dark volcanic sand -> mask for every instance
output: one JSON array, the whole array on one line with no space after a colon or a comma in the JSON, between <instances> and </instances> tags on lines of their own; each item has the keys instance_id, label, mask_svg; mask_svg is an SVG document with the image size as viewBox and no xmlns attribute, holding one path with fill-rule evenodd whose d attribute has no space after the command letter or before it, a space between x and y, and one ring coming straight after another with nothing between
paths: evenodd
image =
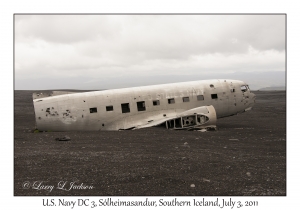
<instances>
[{"instance_id":1,"label":"dark volcanic sand","mask_svg":"<svg viewBox=\"0 0 300 210\"><path fill-rule=\"evenodd\" d=\"M34 114L31 95L33 91L15 91L14 112L14 195L94 195L117 196L130 195L134 196L143 195L152 195L156 196L169 195L184 196L195 195L202 196L265 195L286 195L286 91L256 92L257 96L256 103L252 111L226 118L217 120L218 130L206 132L192 131L179 131L167 130L160 127L129 131L83 132L55 132L31 133L35 125ZM72 181L83 185L93 186L93 189L74 189L68 190L54 189L50 192L45 190L27 189L26 181L32 185L35 181L43 182L40 186L52 185L56 187L60 181L66 181L65 189L69 189ZM55 141L55 138L66 136L70 136L72 141Z\"/></svg>"}]
</instances>

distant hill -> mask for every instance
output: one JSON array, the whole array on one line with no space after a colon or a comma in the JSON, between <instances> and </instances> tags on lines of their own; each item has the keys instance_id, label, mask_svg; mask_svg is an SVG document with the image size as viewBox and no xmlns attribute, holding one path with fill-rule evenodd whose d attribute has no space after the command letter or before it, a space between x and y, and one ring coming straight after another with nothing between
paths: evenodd
<instances>
[{"instance_id":1,"label":"distant hill","mask_svg":"<svg viewBox=\"0 0 300 210\"><path fill-rule=\"evenodd\" d=\"M259 91L279 91L286 90L286 87L285 86L282 86L278 87L267 87L259 89Z\"/></svg>"}]
</instances>

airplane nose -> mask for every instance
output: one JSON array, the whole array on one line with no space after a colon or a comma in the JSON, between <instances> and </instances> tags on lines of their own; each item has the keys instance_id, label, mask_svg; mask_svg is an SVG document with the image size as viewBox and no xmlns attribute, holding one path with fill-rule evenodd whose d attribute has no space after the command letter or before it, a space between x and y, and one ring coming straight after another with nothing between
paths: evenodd
<instances>
[{"instance_id":1,"label":"airplane nose","mask_svg":"<svg viewBox=\"0 0 300 210\"><path fill-rule=\"evenodd\" d=\"M249 95L249 96L250 101L249 99L250 103L255 103L256 95L255 94L251 92Z\"/></svg>"},{"instance_id":2,"label":"airplane nose","mask_svg":"<svg viewBox=\"0 0 300 210\"><path fill-rule=\"evenodd\" d=\"M246 111L244 112L251 110L254 105L256 102L255 103L256 95L252 93L250 93L249 98L249 102L247 108L246 107L244 111Z\"/></svg>"},{"instance_id":3,"label":"airplane nose","mask_svg":"<svg viewBox=\"0 0 300 210\"><path fill-rule=\"evenodd\" d=\"M253 103L256 103L256 96L253 92L252 94L252 97Z\"/></svg>"}]
</instances>

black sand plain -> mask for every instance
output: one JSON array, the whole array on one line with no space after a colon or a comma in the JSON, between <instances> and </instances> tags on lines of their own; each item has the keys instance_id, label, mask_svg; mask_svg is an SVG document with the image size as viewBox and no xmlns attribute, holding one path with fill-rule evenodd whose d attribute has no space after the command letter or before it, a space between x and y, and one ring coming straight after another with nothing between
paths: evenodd
<instances>
[{"instance_id":1,"label":"black sand plain","mask_svg":"<svg viewBox=\"0 0 300 210\"><path fill-rule=\"evenodd\" d=\"M208 132L167 130L161 127L127 131L85 132L47 132L33 133L35 125L34 113L31 94L36 91L25 91L15 90L14 95L14 196L62 196L79 195L102 196L206 196L286 196L286 91L256 91L257 98L254 108L249 112L217 120L218 130ZM68 135L72 141L56 141L55 139ZM41 189L54 186L53 190ZM58 184L62 189L57 189Z\"/></svg>"}]
</instances>

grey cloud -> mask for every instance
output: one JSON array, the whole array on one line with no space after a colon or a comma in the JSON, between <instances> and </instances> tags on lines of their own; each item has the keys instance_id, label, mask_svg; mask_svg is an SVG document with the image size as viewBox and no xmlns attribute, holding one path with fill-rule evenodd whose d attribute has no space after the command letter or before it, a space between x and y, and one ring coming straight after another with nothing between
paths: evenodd
<instances>
[{"instance_id":1,"label":"grey cloud","mask_svg":"<svg viewBox=\"0 0 300 210\"><path fill-rule=\"evenodd\" d=\"M272 49L276 50L281 51L285 50L285 21L286 15L250 15L248 16L242 16L239 22L234 26L237 35L237 39L249 44L253 47L259 50L265 50Z\"/></svg>"},{"instance_id":2,"label":"grey cloud","mask_svg":"<svg viewBox=\"0 0 300 210\"><path fill-rule=\"evenodd\" d=\"M24 39L28 42L28 39L41 39L48 42L61 43L65 44L77 42L91 41L97 39L111 39L115 35L116 35L121 28L117 23L111 21L107 16L103 15L96 16L92 15L23 15L16 15L15 20L16 18L17 39Z\"/></svg>"},{"instance_id":3,"label":"grey cloud","mask_svg":"<svg viewBox=\"0 0 300 210\"><path fill-rule=\"evenodd\" d=\"M117 81L124 85L131 78L154 78L153 75L208 75L212 73L219 73L274 71L285 71L285 15L166 15L29 15L25 16L15 15L15 67L16 83L29 84L25 81L36 81L36 85L42 81L46 85L48 81L57 81L48 84L64 86L69 82L62 83L61 78L70 78L70 80L100 81L109 80L115 76L125 77Z\"/></svg>"}]
</instances>

